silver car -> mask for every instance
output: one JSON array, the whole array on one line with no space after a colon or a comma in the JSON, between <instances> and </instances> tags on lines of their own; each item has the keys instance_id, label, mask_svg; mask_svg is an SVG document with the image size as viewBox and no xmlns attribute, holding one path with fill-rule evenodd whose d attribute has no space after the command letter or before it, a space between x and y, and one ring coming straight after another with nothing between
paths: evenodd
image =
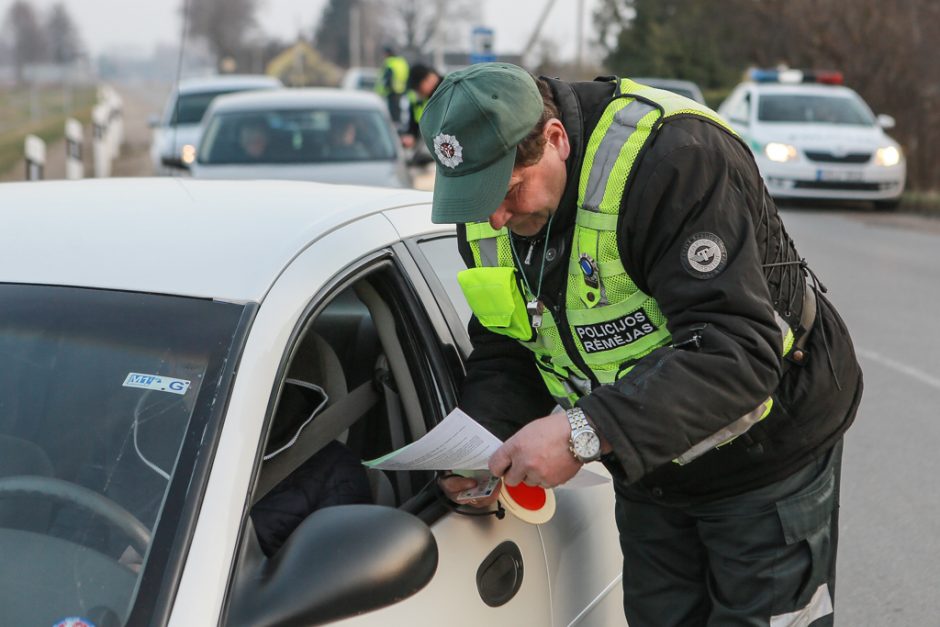
<instances>
[{"instance_id":1,"label":"silver car","mask_svg":"<svg viewBox=\"0 0 940 627\"><path fill-rule=\"evenodd\" d=\"M199 140L200 124L209 105L218 96L250 90L275 89L284 86L277 78L261 75L225 75L182 80L168 98L161 117L153 116L149 122L153 131L150 152L153 174L172 174L189 163Z\"/></svg>"},{"instance_id":2,"label":"silver car","mask_svg":"<svg viewBox=\"0 0 940 627\"><path fill-rule=\"evenodd\" d=\"M411 182L398 139L391 125L384 103L374 94L337 89L316 88L237 94L220 98L211 105L203 124L203 135L191 170L194 178L211 179L283 179L393 187L410 187Z\"/></svg>"}]
</instances>

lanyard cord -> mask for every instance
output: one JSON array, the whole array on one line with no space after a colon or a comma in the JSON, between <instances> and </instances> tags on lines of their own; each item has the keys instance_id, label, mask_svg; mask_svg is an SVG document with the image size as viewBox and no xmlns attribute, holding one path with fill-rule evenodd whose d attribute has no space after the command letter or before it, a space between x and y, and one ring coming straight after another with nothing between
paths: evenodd
<instances>
[{"instance_id":1,"label":"lanyard cord","mask_svg":"<svg viewBox=\"0 0 940 627\"><path fill-rule=\"evenodd\" d=\"M552 223L557 210L550 216L543 246L543 251L539 273L538 282L536 286L536 291L532 290L515 247L512 233L510 232L509 240L512 252L526 288L529 294L533 295L534 299L538 300L540 296L544 271L546 263L546 256L551 230Z\"/></svg>"}]
</instances>

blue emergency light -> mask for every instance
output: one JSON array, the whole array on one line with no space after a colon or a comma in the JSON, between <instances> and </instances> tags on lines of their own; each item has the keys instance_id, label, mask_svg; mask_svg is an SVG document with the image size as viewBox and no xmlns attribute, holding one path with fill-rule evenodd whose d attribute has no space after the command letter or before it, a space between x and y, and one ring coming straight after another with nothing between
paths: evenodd
<instances>
[{"instance_id":1,"label":"blue emergency light","mask_svg":"<svg viewBox=\"0 0 940 627\"><path fill-rule=\"evenodd\" d=\"M806 83L814 83L836 85L842 85L844 81L842 72L827 70L807 70L784 68L777 69L767 68L752 68L749 72L750 80L760 83L785 83L789 84Z\"/></svg>"}]
</instances>

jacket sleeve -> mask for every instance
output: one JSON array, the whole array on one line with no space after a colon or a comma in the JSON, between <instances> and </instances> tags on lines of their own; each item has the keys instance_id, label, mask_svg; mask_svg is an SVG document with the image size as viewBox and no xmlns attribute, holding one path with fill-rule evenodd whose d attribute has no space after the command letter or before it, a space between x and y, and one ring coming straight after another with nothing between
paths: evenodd
<instances>
[{"instance_id":1,"label":"jacket sleeve","mask_svg":"<svg viewBox=\"0 0 940 627\"><path fill-rule=\"evenodd\" d=\"M755 195L742 192L741 185L762 185L752 159L734 139L710 125L709 143L688 142L643 167L648 176L639 180L626 202L620 228L621 250L630 251L623 260L628 273L643 291L655 298L665 316L674 342L643 357L628 374L613 385L599 387L578 403L612 445L629 483L677 457L755 409L767 399L779 381L782 339L766 284L748 202ZM703 239L718 245L719 263L690 263L688 253L700 250Z\"/></svg>"},{"instance_id":2,"label":"jacket sleeve","mask_svg":"<svg viewBox=\"0 0 940 627\"><path fill-rule=\"evenodd\" d=\"M467 327L473 349L466 365L466 375L461 390L460 408L502 440L506 439L531 420L547 415L555 403L545 386L535 364L533 354L515 340L489 331L473 315ZM464 226L458 225L458 238L460 253L468 267L472 266L472 255L466 242Z\"/></svg>"}]
</instances>

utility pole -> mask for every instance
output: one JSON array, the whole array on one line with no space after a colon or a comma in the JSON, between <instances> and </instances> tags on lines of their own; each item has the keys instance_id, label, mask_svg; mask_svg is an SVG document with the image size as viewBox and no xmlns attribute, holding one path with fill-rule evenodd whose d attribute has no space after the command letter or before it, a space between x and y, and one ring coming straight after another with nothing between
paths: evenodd
<instances>
[{"instance_id":1,"label":"utility pole","mask_svg":"<svg viewBox=\"0 0 940 627\"><path fill-rule=\"evenodd\" d=\"M579 73L583 66L583 57L584 21L584 0L578 0L577 4L576 35L576 52L575 56L576 62L576 67Z\"/></svg>"},{"instance_id":2,"label":"utility pole","mask_svg":"<svg viewBox=\"0 0 940 627\"><path fill-rule=\"evenodd\" d=\"M357 3L353 3L350 9L349 19L350 19L349 31L350 61L350 67L357 67L362 65L361 60L361 35L360 28L361 24L360 15L360 9Z\"/></svg>"},{"instance_id":3,"label":"utility pole","mask_svg":"<svg viewBox=\"0 0 940 627\"><path fill-rule=\"evenodd\" d=\"M530 52L532 47L538 39L545 22L556 0L546 0L546 3L533 31L523 48L521 52L521 58L525 61Z\"/></svg>"}]
</instances>

